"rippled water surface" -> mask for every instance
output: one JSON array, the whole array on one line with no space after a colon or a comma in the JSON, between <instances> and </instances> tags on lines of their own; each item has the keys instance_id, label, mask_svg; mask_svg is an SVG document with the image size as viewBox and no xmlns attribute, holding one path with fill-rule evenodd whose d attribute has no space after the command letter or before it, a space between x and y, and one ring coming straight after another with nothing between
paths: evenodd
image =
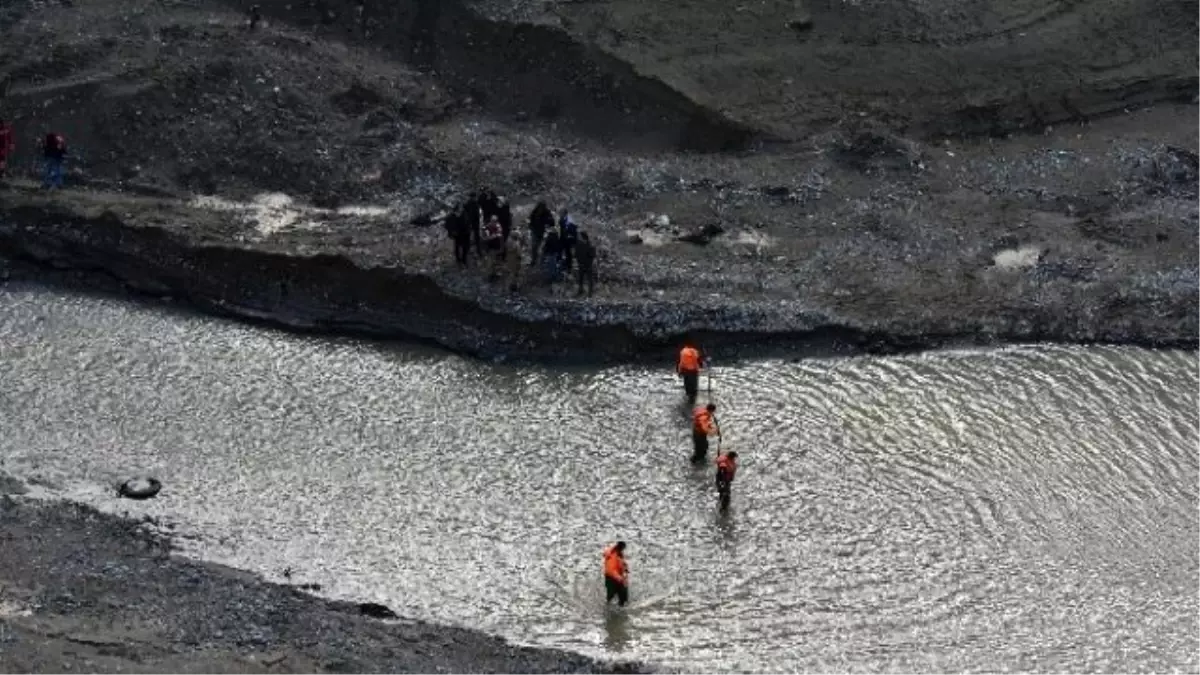
<instances>
[{"instance_id":1,"label":"rippled water surface","mask_svg":"<svg viewBox=\"0 0 1200 675\"><path fill-rule=\"evenodd\" d=\"M572 372L485 366L443 354L294 336L104 301L12 287L0 294L0 456L6 471L54 483L63 493L105 508L168 516L195 539L195 553L278 577L290 565L298 581L322 583L330 594L383 601L403 613L480 627L526 642L650 660L692 670L1013 670L1196 671L1198 632L1197 356L1193 353L1056 347L718 366L712 385L726 445L743 456L730 515L717 516L710 468L692 469L679 385L666 369L623 368ZM600 547L617 537L629 541L634 606L622 613L604 611L600 576ZM142 471L160 476L166 486L160 498L144 504L115 500L106 486Z\"/></svg>"}]
</instances>

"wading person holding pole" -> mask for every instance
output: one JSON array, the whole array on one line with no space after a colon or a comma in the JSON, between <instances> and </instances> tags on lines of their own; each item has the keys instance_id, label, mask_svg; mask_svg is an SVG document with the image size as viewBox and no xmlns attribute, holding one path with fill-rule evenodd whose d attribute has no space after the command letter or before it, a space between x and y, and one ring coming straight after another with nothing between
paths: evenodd
<instances>
[{"instance_id":1,"label":"wading person holding pole","mask_svg":"<svg viewBox=\"0 0 1200 675\"><path fill-rule=\"evenodd\" d=\"M708 437L714 433L719 435L720 431L715 416L716 404L710 402L706 406L696 407L693 413L693 427L692 431L693 441L693 450L692 461L698 464L706 460L709 445Z\"/></svg>"},{"instance_id":2,"label":"wading person holding pole","mask_svg":"<svg viewBox=\"0 0 1200 675\"><path fill-rule=\"evenodd\" d=\"M677 374L682 378L686 397L689 405L694 405L698 394L699 376L704 363L701 353L691 342L687 342L680 351L677 362ZM710 377L709 386L711 399L711 379Z\"/></svg>"}]
</instances>

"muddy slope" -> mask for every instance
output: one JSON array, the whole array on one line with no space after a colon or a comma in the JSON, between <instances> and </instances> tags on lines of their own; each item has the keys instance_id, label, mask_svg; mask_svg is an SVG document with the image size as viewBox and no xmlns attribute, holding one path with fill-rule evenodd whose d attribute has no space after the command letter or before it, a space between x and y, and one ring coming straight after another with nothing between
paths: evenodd
<instances>
[{"instance_id":1,"label":"muddy slope","mask_svg":"<svg viewBox=\"0 0 1200 675\"><path fill-rule=\"evenodd\" d=\"M320 35L375 45L437 79L457 94L459 106L483 109L490 115L510 120L534 120L561 124L575 133L627 149L739 150L766 134L728 118L715 108L698 104L666 81L639 71L635 65L563 29L562 21L552 13L524 11L522 7L502 8L520 11L482 12L473 3L460 0L421 0L417 2L368 2L361 6L352 0L309 2L270 0L261 3L264 13L288 25L310 26Z\"/></svg>"},{"instance_id":2,"label":"muddy slope","mask_svg":"<svg viewBox=\"0 0 1200 675\"><path fill-rule=\"evenodd\" d=\"M565 673L576 672L648 672L637 664L606 664L565 652L519 647L474 631L402 619L382 620L369 617L353 603L331 602L224 567L173 557L169 540L145 527L74 504L26 501L0 496L0 602L0 672L465 672Z\"/></svg>"},{"instance_id":3,"label":"muddy slope","mask_svg":"<svg viewBox=\"0 0 1200 675\"><path fill-rule=\"evenodd\" d=\"M380 44L475 98L497 113L536 115L572 123L574 129L618 143L672 142L677 149L730 150L761 139L800 139L851 116L864 114L881 119L894 130L919 136L992 134L1086 119L1156 102L1192 100L1196 92L1196 2L1143 3L1138 0L891 0L887 2L846 2L831 0L763 0L739 3L713 0L649 3L638 0L458 0L404 3L346 0L301 3L272 0L263 4L276 18L352 39Z\"/></svg>"},{"instance_id":4,"label":"muddy slope","mask_svg":"<svg viewBox=\"0 0 1200 675\"><path fill-rule=\"evenodd\" d=\"M568 19L574 34L592 35L611 52L706 104L728 111L731 117L791 137L801 137L815 126L860 113L883 118L891 128L914 135L990 134L1085 119L1131 107L1172 100L1191 100L1196 91L1197 3L1192 1L1146 3L1136 0L891 0L882 3L829 0L767 0L741 3L695 0L673 3L665 13L658 4L624 0L593 3L555 2L553 10ZM796 20L811 22L801 31L787 24Z\"/></svg>"}]
</instances>

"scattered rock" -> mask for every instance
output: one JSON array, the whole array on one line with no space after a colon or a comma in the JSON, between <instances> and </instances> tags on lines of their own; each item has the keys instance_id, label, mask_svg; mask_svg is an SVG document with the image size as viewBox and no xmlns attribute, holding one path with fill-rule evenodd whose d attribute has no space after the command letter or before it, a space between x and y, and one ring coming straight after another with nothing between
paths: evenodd
<instances>
[{"instance_id":1,"label":"scattered rock","mask_svg":"<svg viewBox=\"0 0 1200 675\"><path fill-rule=\"evenodd\" d=\"M884 129L870 127L851 130L834 142L834 155L836 159L851 168L861 171L869 171L873 169L894 169L899 168L914 169L922 165L922 153L918 144Z\"/></svg>"},{"instance_id":2,"label":"scattered rock","mask_svg":"<svg viewBox=\"0 0 1200 675\"><path fill-rule=\"evenodd\" d=\"M137 500L149 499L156 496L160 491L162 487L161 482L153 478L140 477L128 480L119 486L118 493L121 497Z\"/></svg>"},{"instance_id":3,"label":"scattered rock","mask_svg":"<svg viewBox=\"0 0 1200 675\"><path fill-rule=\"evenodd\" d=\"M1151 193L1169 193L1177 191L1192 195L1196 194L1197 185L1200 180L1200 158L1197 153L1188 149L1168 145L1161 148L1139 161L1139 178Z\"/></svg>"},{"instance_id":4,"label":"scattered rock","mask_svg":"<svg viewBox=\"0 0 1200 675\"><path fill-rule=\"evenodd\" d=\"M810 30L813 26L813 20L804 0L795 0L791 17L787 23L787 27L795 31L800 32Z\"/></svg>"},{"instance_id":5,"label":"scattered rock","mask_svg":"<svg viewBox=\"0 0 1200 675\"><path fill-rule=\"evenodd\" d=\"M28 489L22 481L5 473L0 472L0 495L20 495L28 493Z\"/></svg>"},{"instance_id":6,"label":"scattered rock","mask_svg":"<svg viewBox=\"0 0 1200 675\"><path fill-rule=\"evenodd\" d=\"M1037 265L1043 254L1043 249L1038 246L1027 245L1019 248L1004 249L993 256L993 267L1004 270L1013 270L1028 269Z\"/></svg>"},{"instance_id":7,"label":"scattered rock","mask_svg":"<svg viewBox=\"0 0 1200 675\"><path fill-rule=\"evenodd\" d=\"M697 229L677 237L678 242L679 241L701 245L707 245L717 236L723 233L724 229L718 225L714 224L706 224Z\"/></svg>"},{"instance_id":8,"label":"scattered rock","mask_svg":"<svg viewBox=\"0 0 1200 675\"><path fill-rule=\"evenodd\" d=\"M359 603L357 606L359 612L364 615L374 618L383 619L397 619L400 617L392 610L384 605L376 603Z\"/></svg>"}]
</instances>

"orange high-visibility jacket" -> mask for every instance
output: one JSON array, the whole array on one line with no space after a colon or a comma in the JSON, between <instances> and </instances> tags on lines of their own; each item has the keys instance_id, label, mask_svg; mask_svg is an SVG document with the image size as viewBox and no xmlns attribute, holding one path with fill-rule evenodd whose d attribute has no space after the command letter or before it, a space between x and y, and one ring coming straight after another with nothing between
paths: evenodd
<instances>
[{"instance_id":1,"label":"orange high-visibility jacket","mask_svg":"<svg viewBox=\"0 0 1200 675\"><path fill-rule=\"evenodd\" d=\"M677 364L677 372L681 374L693 374L699 372L701 359L699 351L692 347L684 347L680 352Z\"/></svg>"},{"instance_id":2,"label":"orange high-visibility jacket","mask_svg":"<svg viewBox=\"0 0 1200 675\"><path fill-rule=\"evenodd\" d=\"M607 548L604 553L604 573L606 577L623 584L627 582L628 571L626 562L621 554L617 552L614 545Z\"/></svg>"}]
</instances>

